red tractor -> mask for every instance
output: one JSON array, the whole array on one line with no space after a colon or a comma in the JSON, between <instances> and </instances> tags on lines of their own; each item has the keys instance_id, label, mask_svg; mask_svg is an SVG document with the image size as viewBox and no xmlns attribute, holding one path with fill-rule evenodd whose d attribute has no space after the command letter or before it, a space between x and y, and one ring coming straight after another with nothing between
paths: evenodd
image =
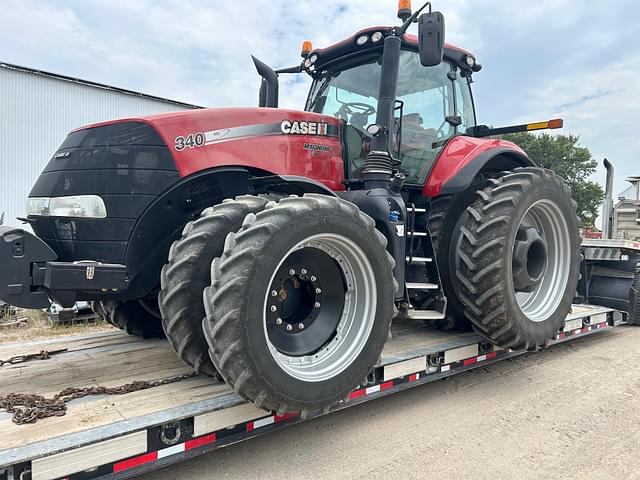
<instances>
[{"instance_id":1,"label":"red tractor","mask_svg":"<svg viewBox=\"0 0 640 480\"><path fill-rule=\"evenodd\" d=\"M421 320L445 329L472 327L496 346L534 350L558 331L570 309L578 281L580 243L577 220L569 189L554 172L537 167L517 145L490 137L501 133L561 127L561 120L495 129L477 124L471 89L472 77L482 68L471 53L444 43L444 17L427 4L414 14L403 0L398 27L371 27L325 49L304 48L302 65L276 71L254 58L262 82L259 108L208 109L121 120L87 126L71 132L45 168L30 194L27 219L36 234L0 226L0 299L19 307L42 308L52 299L65 306L77 300L91 300L113 324L143 337L165 333L180 357L200 373L218 374L243 397L268 410L308 413L331 406L364 381L379 358L393 319ZM278 75L306 72L313 80L304 111L278 109ZM405 33L411 24L418 23L419 36Z\"/></svg>"}]
</instances>

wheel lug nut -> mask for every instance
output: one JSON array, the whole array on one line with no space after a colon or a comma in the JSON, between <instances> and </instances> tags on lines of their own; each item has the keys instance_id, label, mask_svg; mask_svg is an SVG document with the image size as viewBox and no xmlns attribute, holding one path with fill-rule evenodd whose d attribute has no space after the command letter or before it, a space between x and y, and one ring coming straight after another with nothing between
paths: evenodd
<instances>
[{"instance_id":1,"label":"wheel lug nut","mask_svg":"<svg viewBox=\"0 0 640 480\"><path fill-rule=\"evenodd\" d=\"M316 294L319 294L323 291L319 288L316 288L315 290Z\"/></svg>"},{"instance_id":2,"label":"wheel lug nut","mask_svg":"<svg viewBox=\"0 0 640 480\"><path fill-rule=\"evenodd\" d=\"M317 280L316 276L313 276L313 274L310 278L311 281L314 282Z\"/></svg>"},{"instance_id":3,"label":"wheel lug nut","mask_svg":"<svg viewBox=\"0 0 640 480\"><path fill-rule=\"evenodd\" d=\"M271 293L272 296L274 297L278 295L278 294L277 290L272 290Z\"/></svg>"},{"instance_id":4,"label":"wheel lug nut","mask_svg":"<svg viewBox=\"0 0 640 480\"><path fill-rule=\"evenodd\" d=\"M277 307L274 305L273 304L270 308L271 312L275 312L277 311Z\"/></svg>"},{"instance_id":5,"label":"wheel lug nut","mask_svg":"<svg viewBox=\"0 0 640 480\"><path fill-rule=\"evenodd\" d=\"M281 325L283 322L284 321L280 318L277 318L275 322L276 322L277 325Z\"/></svg>"},{"instance_id":6,"label":"wheel lug nut","mask_svg":"<svg viewBox=\"0 0 640 480\"><path fill-rule=\"evenodd\" d=\"M321 305L320 302L315 302L314 306L316 307L314 308L320 308Z\"/></svg>"},{"instance_id":7,"label":"wheel lug nut","mask_svg":"<svg viewBox=\"0 0 640 480\"><path fill-rule=\"evenodd\" d=\"M289 271L289 275L295 275L296 272L295 269L290 269Z\"/></svg>"},{"instance_id":8,"label":"wheel lug nut","mask_svg":"<svg viewBox=\"0 0 640 480\"><path fill-rule=\"evenodd\" d=\"M288 324L286 327L287 332L288 331L291 331L293 329L292 325Z\"/></svg>"},{"instance_id":9,"label":"wheel lug nut","mask_svg":"<svg viewBox=\"0 0 640 480\"><path fill-rule=\"evenodd\" d=\"M301 268L301 273L302 275L306 275L307 274L307 270L303 268L302 270Z\"/></svg>"},{"instance_id":10,"label":"wheel lug nut","mask_svg":"<svg viewBox=\"0 0 640 480\"><path fill-rule=\"evenodd\" d=\"M305 326L304 323L299 323L298 326L299 329L302 330L306 327Z\"/></svg>"}]
</instances>

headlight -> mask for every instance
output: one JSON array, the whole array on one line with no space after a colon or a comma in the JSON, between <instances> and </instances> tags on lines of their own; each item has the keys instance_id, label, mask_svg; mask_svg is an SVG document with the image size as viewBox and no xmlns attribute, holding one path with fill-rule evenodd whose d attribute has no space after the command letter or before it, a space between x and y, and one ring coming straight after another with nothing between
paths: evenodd
<instances>
[{"instance_id":1,"label":"headlight","mask_svg":"<svg viewBox=\"0 0 640 480\"><path fill-rule=\"evenodd\" d=\"M367 35L363 35L359 37L358 37L356 41L356 42L358 46L362 46L368 42L369 38L369 36Z\"/></svg>"},{"instance_id":2,"label":"headlight","mask_svg":"<svg viewBox=\"0 0 640 480\"><path fill-rule=\"evenodd\" d=\"M101 197L93 195L84 195L80 196L56 197L51 198L47 197L28 198L27 203L27 215L65 217L88 218L105 218L107 215L105 204Z\"/></svg>"},{"instance_id":3,"label":"headlight","mask_svg":"<svg viewBox=\"0 0 640 480\"><path fill-rule=\"evenodd\" d=\"M473 68L474 67L476 62L474 58L472 56L468 55L465 58L466 64L471 68Z\"/></svg>"},{"instance_id":4,"label":"headlight","mask_svg":"<svg viewBox=\"0 0 640 480\"><path fill-rule=\"evenodd\" d=\"M383 39L383 33L381 32L376 32L371 35L371 39L373 43L377 43Z\"/></svg>"}]
</instances>

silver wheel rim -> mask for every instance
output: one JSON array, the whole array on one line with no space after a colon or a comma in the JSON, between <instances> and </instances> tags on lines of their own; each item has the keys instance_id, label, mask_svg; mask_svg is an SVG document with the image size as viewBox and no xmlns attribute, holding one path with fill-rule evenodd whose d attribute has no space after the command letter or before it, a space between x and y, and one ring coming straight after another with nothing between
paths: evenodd
<instances>
[{"instance_id":1,"label":"silver wheel rim","mask_svg":"<svg viewBox=\"0 0 640 480\"><path fill-rule=\"evenodd\" d=\"M546 260L539 282L531 292L515 292L516 299L521 312L534 322L542 322L548 319L558 308L564 296L569 277L571 266L571 234L567 223L562 213L555 203L547 199L537 201L530 207L521 220L519 228L524 226L535 228L546 244ZM515 237L511 246L515 245Z\"/></svg>"},{"instance_id":2,"label":"silver wheel rim","mask_svg":"<svg viewBox=\"0 0 640 480\"><path fill-rule=\"evenodd\" d=\"M348 289L345 294L343 311L333 338L313 354L301 356L291 356L281 353L268 338L266 313L263 313L263 324L265 338L271 355L280 368L296 379L308 382L321 382L337 376L353 363L363 350L370 336L375 321L376 305L376 283L372 266L364 251L353 241L339 234L327 233L310 236L298 243L286 253L274 270L269 285L273 283L276 273L289 256L297 250L304 248L315 248L327 254L337 262L344 276ZM263 312L265 312L270 295L269 286L264 295Z\"/></svg>"}]
</instances>

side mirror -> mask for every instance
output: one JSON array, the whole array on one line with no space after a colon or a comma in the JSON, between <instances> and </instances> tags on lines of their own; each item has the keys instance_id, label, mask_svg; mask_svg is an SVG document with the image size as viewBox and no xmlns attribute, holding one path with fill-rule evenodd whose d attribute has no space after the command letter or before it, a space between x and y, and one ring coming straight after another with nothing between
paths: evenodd
<instances>
[{"instance_id":1,"label":"side mirror","mask_svg":"<svg viewBox=\"0 0 640 480\"><path fill-rule=\"evenodd\" d=\"M445 24L444 15L440 12L431 12L420 15L418 22L419 24L419 30L418 41L421 64L426 67L439 65L443 61L444 49Z\"/></svg>"}]
</instances>

